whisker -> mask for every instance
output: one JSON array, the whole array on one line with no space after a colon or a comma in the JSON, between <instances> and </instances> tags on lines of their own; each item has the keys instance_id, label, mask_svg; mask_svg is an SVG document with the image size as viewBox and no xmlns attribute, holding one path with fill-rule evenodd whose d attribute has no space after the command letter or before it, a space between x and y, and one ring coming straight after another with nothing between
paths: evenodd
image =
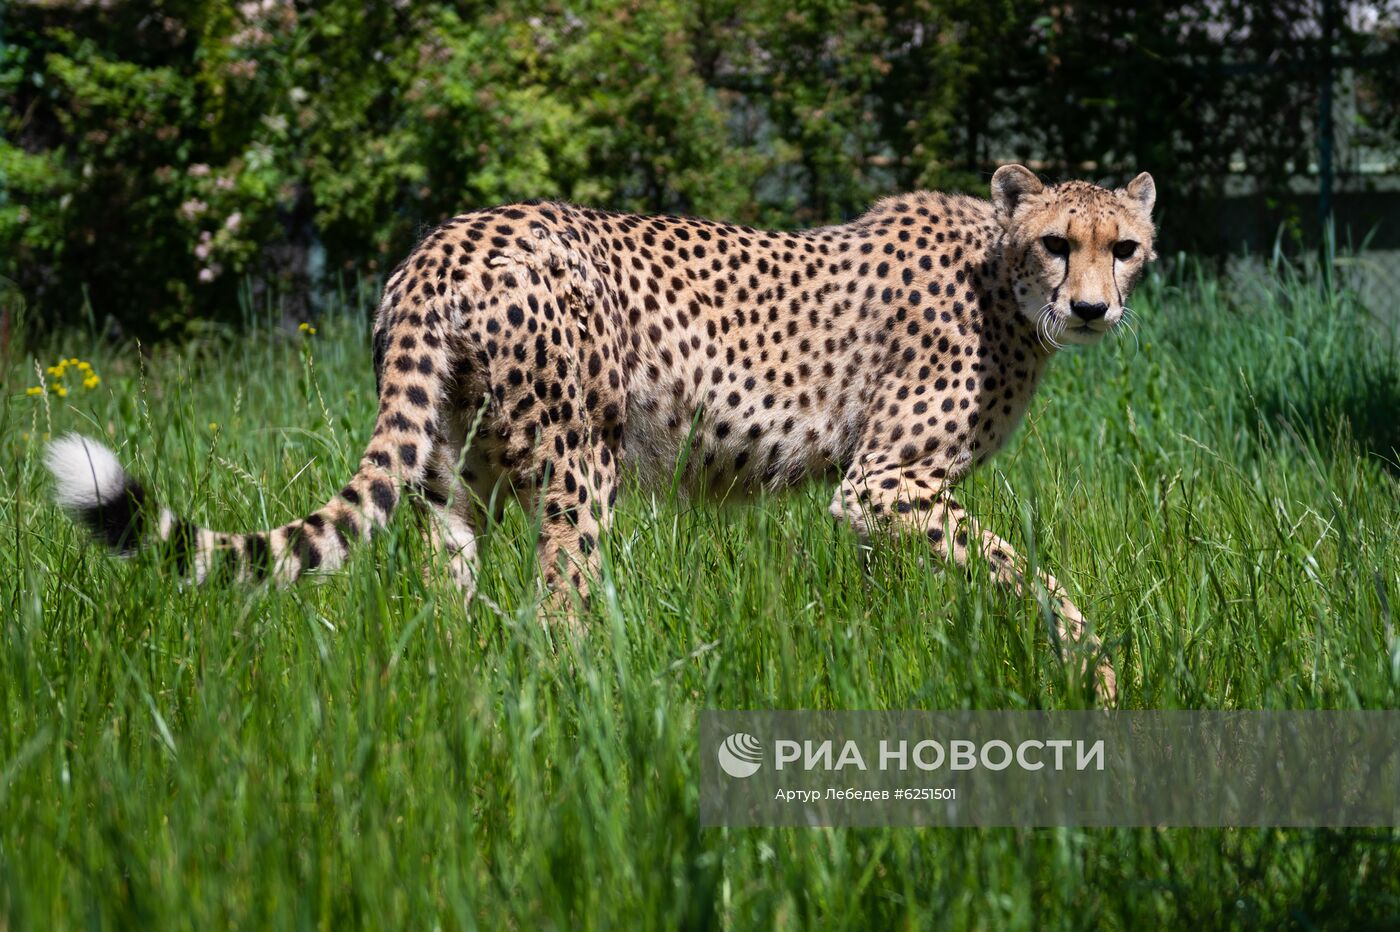
<instances>
[{"instance_id":1,"label":"whisker","mask_svg":"<svg viewBox=\"0 0 1400 932\"><path fill-rule=\"evenodd\" d=\"M1134 343L1134 355L1140 352L1141 347L1136 327L1131 318L1126 313L1114 329L1118 336L1120 342L1126 339L1126 335L1130 335Z\"/></svg>"},{"instance_id":2,"label":"whisker","mask_svg":"<svg viewBox=\"0 0 1400 932\"><path fill-rule=\"evenodd\" d=\"M1042 309L1038 318L1037 333L1037 338L1042 348L1048 351L1051 349L1049 337L1049 309L1046 307Z\"/></svg>"}]
</instances>

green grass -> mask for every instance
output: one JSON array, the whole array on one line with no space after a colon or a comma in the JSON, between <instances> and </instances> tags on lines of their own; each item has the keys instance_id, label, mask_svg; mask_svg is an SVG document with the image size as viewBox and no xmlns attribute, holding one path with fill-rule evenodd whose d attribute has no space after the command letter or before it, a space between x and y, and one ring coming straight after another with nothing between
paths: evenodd
<instances>
[{"instance_id":1,"label":"green grass","mask_svg":"<svg viewBox=\"0 0 1400 932\"><path fill-rule=\"evenodd\" d=\"M1400 833L1254 830L702 830L697 827L697 711L716 708L1080 708L1090 701L1049 650L1035 606L956 573L931 572L916 540L867 556L826 513L826 485L739 506L625 495L585 643L555 642L524 607L535 582L530 522L514 507L486 545L482 598L465 615L446 581L420 577L426 550L408 513L331 580L285 590L184 588L143 560L116 562L85 541L48 502L40 439L72 428L103 436L177 510L221 529L273 526L319 505L353 470L375 411L363 297L324 317L314 338L250 322L251 331L148 354L69 333L43 354L90 358L104 382L63 399L30 397L32 362L5 368L0 571L0 929L76 927L771 927L1087 927L1315 925L1400 920ZM1400 368L1384 329L1353 301L1280 273L1231 290L1210 277L1153 282L1137 303L1141 337L1061 356L1016 440L963 495L984 522L1058 574L1113 649L1126 708L1394 708L1400 705L1398 475Z\"/></svg>"}]
</instances>

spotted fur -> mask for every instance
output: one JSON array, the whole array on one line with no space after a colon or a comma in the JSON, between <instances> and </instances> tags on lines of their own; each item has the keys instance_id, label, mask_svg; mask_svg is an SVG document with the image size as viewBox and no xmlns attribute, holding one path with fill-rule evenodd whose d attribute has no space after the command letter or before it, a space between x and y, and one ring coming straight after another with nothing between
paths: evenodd
<instances>
[{"instance_id":1,"label":"spotted fur","mask_svg":"<svg viewBox=\"0 0 1400 932\"><path fill-rule=\"evenodd\" d=\"M679 465L687 486L720 495L788 486L811 476L841 476L830 510L865 537L905 532L921 534L940 557L962 563L978 548L999 582L1019 590L1025 586L1025 563L1002 539L978 527L950 494L951 486L1004 445L1021 418L1051 355L1063 342L1092 343L1121 320L1125 299L1152 254L1154 185L1145 173L1119 191L1077 181L1048 187L1021 166L1005 166L992 179L992 201L927 191L885 199L852 223L803 231L773 232L695 218L627 215L550 202L495 207L451 218L427 236L389 278L372 331L379 414L359 471L336 497L311 516L268 532L222 535L161 514L154 537L175 542L200 580L225 565L234 577L286 579L339 566L349 545L389 519L408 487L420 489L434 517L431 536L469 599L475 583L477 538L488 504L515 495L542 517L538 551L544 582L555 597L587 593L624 467L645 479L671 480ZM1041 574L1065 640L1094 645L1081 615L1052 576ZM145 496L125 479L112 483L133 507L103 510L107 540L133 540L130 529L111 529L111 515L136 514ZM1112 667L1099 660L1100 688L1113 692Z\"/></svg>"}]
</instances>

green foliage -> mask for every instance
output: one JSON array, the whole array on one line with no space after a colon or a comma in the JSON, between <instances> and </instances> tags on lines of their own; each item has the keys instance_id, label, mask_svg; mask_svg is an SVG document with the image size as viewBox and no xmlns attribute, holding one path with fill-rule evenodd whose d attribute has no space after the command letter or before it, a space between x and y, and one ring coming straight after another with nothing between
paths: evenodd
<instances>
[{"instance_id":1,"label":"green foliage","mask_svg":"<svg viewBox=\"0 0 1400 932\"><path fill-rule=\"evenodd\" d=\"M1078 3L1051 8L1024 0L523 0L509 5L347 0L169 0L157 3L9 3L0 48L0 274L16 281L50 324L81 319L88 298L127 333L145 336L186 333L202 320L233 321L242 284L295 298L290 313L305 315L307 297L345 271L382 275L430 225L462 210L517 199L557 197L619 209L703 213L755 224L812 224L850 218L883 194L922 185L984 191L986 173L1004 158L1032 159L1048 173L1118 176L1145 166L1156 173L1170 232L1181 242L1215 227L1203 222L1236 158L1264 188L1281 189L1310 163L1317 97L1316 3L1170 4ZM1336 52L1396 64L1400 2L1368 3L1341 2ZM1399 118L1383 67L1361 92L1371 135L1392 141Z\"/></svg>"},{"instance_id":2,"label":"green foliage","mask_svg":"<svg viewBox=\"0 0 1400 932\"><path fill-rule=\"evenodd\" d=\"M534 527L516 505L484 540L482 597L466 613L439 565L425 578L421 529L407 511L335 576L286 589L193 587L99 552L52 505L40 458L42 436L72 429L103 435L169 506L222 530L276 525L326 500L354 469L373 418L366 291L301 335L249 322L250 334L163 345L147 355L70 332L51 338L42 360L86 358L102 380L89 390L70 371L66 398L10 392L0 399L0 539L0 928L268 928L1174 928L1391 927L1400 911L1400 848L1395 831L1211 830L699 830L697 716L702 708L1081 708L1089 699L1049 648L1035 601L1007 597L968 573L936 572L918 538L867 555L827 514L830 485L723 507L625 488L584 639L572 640L534 618ZM1393 623L1400 582L1396 355L1344 294L1328 300L1316 282L1266 276L1248 287L1204 277L1149 283L1136 302L1139 336L1057 358L1020 434L960 495L986 523L1058 575L1113 650L1127 708L1395 708L1400 702L1400 644ZM33 367L17 361L2 372L6 386L33 385Z\"/></svg>"}]
</instances>

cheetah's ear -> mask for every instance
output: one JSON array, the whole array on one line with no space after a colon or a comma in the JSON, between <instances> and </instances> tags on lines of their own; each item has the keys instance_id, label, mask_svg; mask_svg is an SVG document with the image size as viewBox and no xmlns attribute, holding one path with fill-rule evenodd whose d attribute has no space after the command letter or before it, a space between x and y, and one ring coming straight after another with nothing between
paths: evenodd
<instances>
[{"instance_id":1,"label":"cheetah's ear","mask_svg":"<svg viewBox=\"0 0 1400 932\"><path fill-rule=\"evenodd\" d=\"M1003 227L1009 226L1012 217L1018 205L1025 196L1037 194L1044 190L1044 186L1034 173L1020 164L1002 165L994 174L991 181L992 199L997 218Z\"/></svg>"},{"instance_id":2,"label":"cheetah's ear","mask_svg":"<svg viewBox=\"0 0 1400 932\"><path fill-rule=\"evenodd\" d=\"M1142 172L1135 177L1122 191L1131 201L1137 204L1145 215L1150 215L1155 203L1155 184L1150 174L1146 172Z\"/></svg>"}]
</instances>

